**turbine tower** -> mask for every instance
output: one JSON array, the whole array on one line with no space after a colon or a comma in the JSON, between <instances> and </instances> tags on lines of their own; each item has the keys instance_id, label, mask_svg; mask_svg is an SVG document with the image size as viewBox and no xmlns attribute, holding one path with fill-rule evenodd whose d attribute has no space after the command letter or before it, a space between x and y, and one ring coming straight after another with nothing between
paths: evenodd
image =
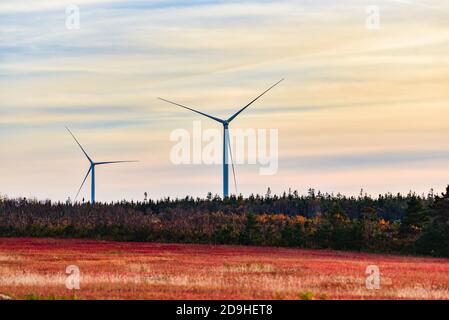
<instances>
[{"instance_id":1,"label":"turbine tower","mask_svg":"<svg viewBox=\"0 0 449 320\"><path fill-rule=\"evenodd\" d=\"M137 161L118 161L98 162L94 162L81 145L73 134L67 126L66 128L81 149L84 154L87 158L90 164L90 167L81 185L75 198L75 202L81 190L89 175L90 173L91 175L91 203L94 204L95 202L95 170L96 166L103 165L111 164L124 163L139 162Z\"/></svg>"},{"instance_id":2,"label":"turbine tower","mask_svg":"<svg viewBox=\"0 0 449 320\"><path fill-rule=\"evenodd\" d=\"M285 79L282 79L276 83L266 90L245 106L228 119L221 119L207 114L186 106L161 98L159 98L160 100L189 110L204 116L222 124L223 126L223 194L224 198L229 198L229 166L228 145L231 152L231 159L232 157L232 153L230 144L229 133L229 126L232 121L241 113L251 105L276 86ZM235 181L235 171L234 173L234 183Z\"/></svg>"}]
</instances>

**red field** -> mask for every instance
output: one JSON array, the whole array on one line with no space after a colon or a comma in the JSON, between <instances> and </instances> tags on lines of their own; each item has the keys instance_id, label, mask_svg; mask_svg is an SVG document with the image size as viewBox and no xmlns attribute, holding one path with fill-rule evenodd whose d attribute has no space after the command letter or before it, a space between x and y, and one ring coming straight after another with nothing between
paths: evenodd
<instances>
[{"instance_id":1,"label":"red field","mask_svg":"<svg viewBox=\"0 0 449 320\"><path fill-rule=\"evenodd\" d=\"M413 299L449 299L449 259L437 259L326 251L249 247L123 243L81 240L37 239L10 239L0 238L0 294L15 299L311 299ZM377 265L381 272L381 285L379 290L369 290L366 286L366 269L367 265ZM80 290L67 290L65 268L70 265L77 265L80 270Z\"/></svg>"}]
</instances>

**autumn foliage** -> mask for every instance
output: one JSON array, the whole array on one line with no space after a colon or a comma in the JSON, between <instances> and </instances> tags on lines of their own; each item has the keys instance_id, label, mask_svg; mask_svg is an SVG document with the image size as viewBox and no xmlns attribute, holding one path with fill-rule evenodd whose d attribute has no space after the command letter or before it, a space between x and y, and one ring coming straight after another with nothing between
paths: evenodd
<instances>
[{"instance_id":1,"label":"autumn foliage","mask_svg":"<svg viewBox=\"0 0 449 320\"><path fill-rule=\"evenodd\" d=\"M388 194L373 198L363 194L358 197L351 197L317 194L312 189L307 196L300 196L295 192L273 197L269 191L266 196L233 197L224 200L210 195L205 199L165 199L158 201L103 203L92 205L85 203L56 203L22 199L10 199L4 198L0 200L0 237L68 237L125 241L274 246L321 249L351 250L377 252L397 252L443 256L449 256L449 187L445 194L421 196L410 194L406 196Z\"/></svg>"},{"instance_id":2,"label":"autumn foliage","mask_svg":"<svg viewBox=\"0 0 449 320\"><path fill-rule=\"evenodd\" d=\"M0 238L0 293L13 299L45 300L94 299L205 299L209 300L222 299L258 299L321 300L330 299L449 299L449 259L410 257L324 250L310 250L266 247L230 246L114 242L81 239L18 238ZM80 290L71 290L66 287L68 275L65 270L70 264L79 267ZM379 290L367 287L367 268L370 264L378 266L381 273Z\"/></svg>"}]
</instances>

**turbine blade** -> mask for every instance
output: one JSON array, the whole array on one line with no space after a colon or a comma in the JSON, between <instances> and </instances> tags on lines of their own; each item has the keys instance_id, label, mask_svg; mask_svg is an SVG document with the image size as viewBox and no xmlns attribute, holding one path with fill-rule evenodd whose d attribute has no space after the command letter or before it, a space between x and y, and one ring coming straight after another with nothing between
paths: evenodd
<instances>
[{"instance_id":1,"label":"turbine blade","mask_svg":"<svg viewBox=\"0 0 449 320\"><path fill-rule=\"evenodd\" d=\"M75 198L74 197L74 202L75 202L81 190L84 185L84 184L86 181L92 169L92 166L91 166L88 171L81 185L81 186L78 191Z\"/></svg>"},{"instance_id":2,"label":"turbine blade","mask_svg":"<svg viewBox=\"0 0 449 320\"><path fill-rule=\"evenodd\" d=\"M277 83L273 85L257 97L244 107L227 120L227 122L230 122L235 119L238 115L255 102L259 99L269 91L282 82L285 79L281 79L281 80L277 82Z\"/></svg>"},{"instance_id":3,"label":"turbine blade","mask_svg":"<svg viewBox=\"0 0 449 320\"><path fill-rule=\"evenodd\" d=\"M72 136L83 152L88 159L92 164L93 161L92 160L84 149L78 141L74 135L66 125L66 128L68 131Z\"/></svg>"},{"instance_id":4,"label":"turbine blade","mask_svg":"<svg viewBox=\"0 0 449 320\"><path fill-rule=\"evenodd\" d=\"M234 180L234 184L235 188L236 196L238 195L238 191L236 179L235 167L234 163L232 150L230 142L229 130L226 130L228 144L230 153L232 168L233 176Z\"/></svg>"},{"instance_id":5,"label":"turbine blade","mask_svg":"<svg viewBox=\"0 0 449 320\"><path fill-rule=\"evenodd\" d=\"M134 161L117 161L101 162L95 163L95 165L103 165L110 164L127 163L131 163L140 162L136 160L132 160Z\"/></svg>"},{"instance_id":6,"label":"turbine blade","mask_svg":"<svg viewBox=\"0 0 449 320\"><path fill-rule=\"evenodd\" d=\"M223 120L218 118L204 113L188 107L171 101L162 98L158 98L158 99L171 104L184 108L199 114L209 118L216 121L220 123L224 123L224 121Z\"/></svg>"}]
</instances>

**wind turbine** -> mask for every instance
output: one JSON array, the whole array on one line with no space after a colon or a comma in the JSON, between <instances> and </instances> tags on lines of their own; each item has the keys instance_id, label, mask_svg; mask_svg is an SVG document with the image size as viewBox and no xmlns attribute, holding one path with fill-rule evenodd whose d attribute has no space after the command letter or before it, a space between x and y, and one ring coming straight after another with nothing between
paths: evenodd
<instances>
[{"instance_id":1,"label":"wind turbine","mask_svg":"<svg viewBox=\"0 0 449 320\"><path fill-rule=\"evenodd\" d=\"M251 105L276 86L285 79L282 79L276 83L262 93L244 107L237 112L228 119L221 119L207 114L194 109L162 98L157 98L163 101L189 110L204 116L222 124L224 129L223 140L223 192L224 198L229 198L229 180L228 147L229 145L229 151L231 151L231 161L232 159L232 153L230 144L229 133L229 126L232 121L241 113ZM234 180L235 184L236 184L234 168L233 166Z\"/></svg>"},{"instance_id":2,"label":"wind turbine","mask_svg":"<svg viewBox=\"0 0 449 320\"><path fill-rule=\"evenodd\" d=\"M81 190L89 175L90 173L91 175L91 203L94 204L95 202L95 167L101 165L124 163L139 162L137 161L118 161L98 162L94 162L81 145L73 134L67 126L66 128L81 149L84 154L87 158L90 163L90 167L81 185L75 198L75 201L78 196Z\"/></svg>"}]
</instances>

